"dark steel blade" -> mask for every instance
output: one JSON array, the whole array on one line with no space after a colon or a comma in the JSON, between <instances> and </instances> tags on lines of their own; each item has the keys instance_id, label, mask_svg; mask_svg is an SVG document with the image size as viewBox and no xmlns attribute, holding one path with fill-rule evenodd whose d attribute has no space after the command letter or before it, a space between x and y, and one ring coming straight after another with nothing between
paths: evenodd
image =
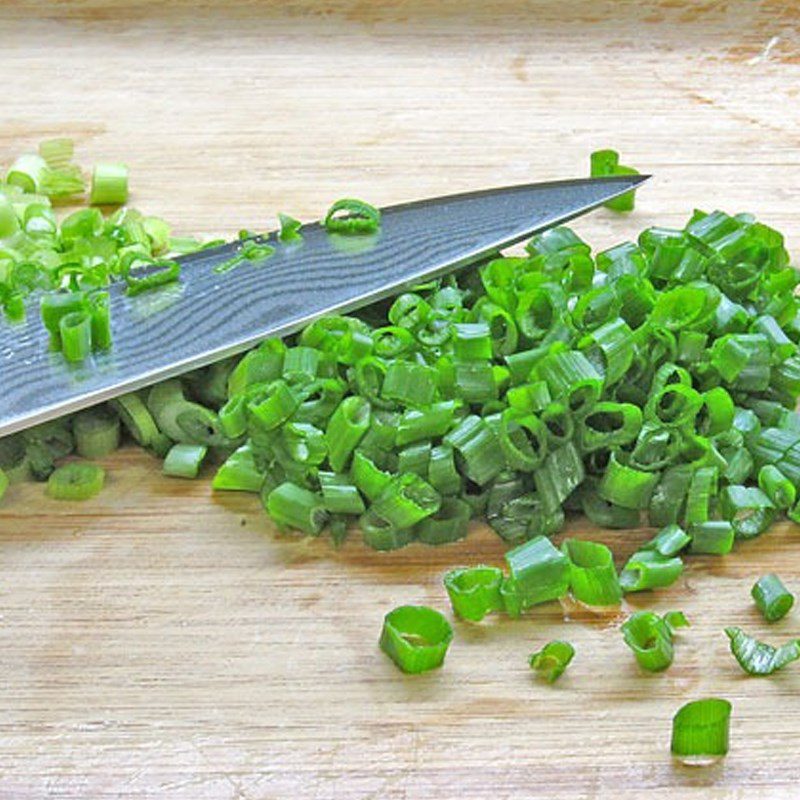
<instances>
[{"instance_id":1,"label":"dark steel blade","mask_svg":"<svg viewBox=\"0 0 800 800\"><path fill-rule=\"evenodd\" d=\"M112 350L77 365L66 364L61 354L48 351L48 338L35 305L29 306L26 324L0 326L0 437L244 351L268 336L290 334L322 314L347 312L392 294L406 286L464 266L545 229L567 221L638 185L647 176L623 176L524 185L437 198L385 208L379 233L364 237L331 236L317 223L302 227L303 242L285 245L273 240L277 252L263 263L245 263L226 275L213 270L237 251L238 242L182 258L181 282L131 299L119 284L111 287L111 308L114 342Z\"/></svg>"}]
</instances>

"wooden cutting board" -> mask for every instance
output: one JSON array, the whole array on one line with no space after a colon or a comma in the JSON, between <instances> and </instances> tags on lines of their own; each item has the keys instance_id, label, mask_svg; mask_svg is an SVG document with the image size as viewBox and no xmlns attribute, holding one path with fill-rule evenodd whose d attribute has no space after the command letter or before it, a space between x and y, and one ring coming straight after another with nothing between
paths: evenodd
<instances>
[{"instance_id":1,"label":"wooden cutting board","mask_svg":"<svg viewBox=\"0 0 800 800\"><path fill-rule=\"evenodd\" d=\"M448 608L440 577L449 566L502 560L500 540L482 528L460 545L375 554L354 540L337 553L326 542L277 538L251 496L212 496L208 483L162 479L156 462L132 449L108 459L109 482L101 497L80 505L46 500L39 485L14 486L0 510L0 798L350 799L785 797L800 797L800 670L791 667L770 679L745 678L729 654L722 626L736 623L775 642L800 634L799 611L768 629L748 598L752 581L771 569L800 591L800 530L786 523L726 558L695 558L679 584L656 595L630 598L630 608L684 609L693 626L679 637L675 664L663 675L642 675L622 642L617 619L567 618L555 603L521 620L455 626L457 635L442 671L404 678L376 647L383 614L401 602ZM218 234L268 226L281 209L311 220L344 193L381 204L490 185L586 174L590 150L613 145L628 163L656 174L628 218L600 212L578 224L579 232L603 248L652 224L679 225L695 207L753 211L800 242L800 10L792 0L622 2L443 0L312 2L18 2L0 5L0 162L52 135L74 136L81 160L126 159L131 167L135 205L174 220L180 233ZM670 719L682 702L707 695L733 701L732 750L724 763L707 770L680 769L669 760ZM572 668L553 688L532 680L527 655L553 637L569 638L578 650ZM596 532L577 519L569 531L610 542L622 561L648 532Z\"/></svg>"}]
</instances>

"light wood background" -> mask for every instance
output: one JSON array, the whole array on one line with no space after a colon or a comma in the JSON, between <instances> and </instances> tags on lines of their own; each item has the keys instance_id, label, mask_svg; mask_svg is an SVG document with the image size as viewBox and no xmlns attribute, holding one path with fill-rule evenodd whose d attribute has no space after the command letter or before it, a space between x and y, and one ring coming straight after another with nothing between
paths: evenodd
<instances>
[{"instance_id":1,"label":"light wood background","mask_svg":"<svg viewBox=\"0 0 800 800\"><path fill-rule=\"evenodd\" d=\"M679 584L652 597L635 597L635 607L683 608L694 626L679 639L675 664L663 675L641 675L621 640L616 620L566 619L557 605L538 609L525 621L459 625L444 670L419 677L402 677L376 647L383 614L398 603L448 606L439 579L449 566L502 559L499 541L483 529L458 546L376 555L354 541L336 553L324 542L277 538L251 497L211 495L208 483L161 480L156 463L132 449L108 460L109 488L93 502L64 506L44 498L41 486L13 487L0 511L0 799L98 798L410 800L536 798L800 798L800 670L791 667L771 679L746 679L728 653L722 626L737 623L776 642L800 634L799 611L767 630L748 599L752 580L771 569L800 591L800 530L786 524L724 559L696 558ZM584 175L591 149L614 145L628 163L655 174L629 218L598 212L577 228L601 247L632 236L647 224L679 224L695 207L753 211L800 242L800 8L791 0L664 0L660 2L444 0L247 3L148 2L20 2L0 4L0 161L55 134L74 136L82 160L125 158L132 169L135 204L175 221L179 232L216 234L269 226L280 209L311 219L344 193L386 203L489 185ZM675 767L669 757L670 718L682 702L706 695L726 696L734 703L731 755L709 771ZM556 687L537 685L527 669L527 654L553 637L568 637L578 649L573 666ZM571 532L612 542L622 560L647 533L597 533L575 520Z\"/></svg>"}]
</instances>

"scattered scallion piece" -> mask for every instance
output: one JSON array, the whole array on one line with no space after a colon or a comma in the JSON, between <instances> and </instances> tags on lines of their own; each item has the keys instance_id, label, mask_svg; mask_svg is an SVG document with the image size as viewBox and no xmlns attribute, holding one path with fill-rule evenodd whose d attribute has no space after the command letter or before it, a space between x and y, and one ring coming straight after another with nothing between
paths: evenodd
<instances>
[{"instance_id":1,"label":"scattered scallion piece","mask_svg":"<svg viewBox=\"0 0 800 800\"><path fill-rule=\"evenodd\" d=\"M452 628L444 616L437 611L425 606L401 606L386 614L380 639L380 647L404 673L418 674L441 666L453 637Z\"/></svg>"},{"instance_id":2,"label":"scattered scallion piece","mask_svg":"<svg viewBox=\"0 0 800 800\"><path fill-rule=\"evenodd\" d=\"M598 543L567 538L562 545L562 550L569 560L570 589L574 598L578 601L587 605L599 607L617 605L621 600L622 592L610 548Z\"/></svg>"},{"instance_id":3,"label":"scattered scallion piece","mask_svg":"<svg viewBox=\"0 0 800 800\"><path fill-rule=\"evenodd\" d=\"M732 707L729 701L716 698L706 698L688 703L681 707L673 719L671 746L671 752L676 758L689 765L706 765L727 754L729 747L729 723Z\"/></svg>"},{"instance_id":4,"label":"scattered scallion piece","mask_svg":"<svg viewBox=\"0 0 800 800\"><path fill-rule=\"evenodd\" d=\"M126 165L121 163L99 163L94 166L91 185L90 202L94 205L122 205L128 200L128 169Z\"/></svg>"},{"instance_id":5,"label":"scattered scallion piece","mask_svg":"<svg viewBox=\"0 0 800 800\"><path fill-rule=\"evenodd\" d=\"M556 548L545 536L538 536L507 552L505 558L509 568L509 576L503 585L506 608L512 615L533 605L562 597L567 593L570 579L570 562L567 556Z\"/></svg>"},{"instance_id":6,"label":"scattered scallion piece","mask_svg":"<svg viewBox=\"0 0 800 800\"><path fill-rule=\"evenodd\" d=\"M785 586L779 577L774 574L767 574L758 579L752 588L751 594L759 610L768 622L774 622L786 616L794 604L794 597Z\"/></svg>"},{"instance_id":7,"label":"scattered scallion piece","mask_svg":"<svg viewBox=\"0 0 800 800\"><path fill-rule=\"evenodd\" d=\"M670 611L663 614L663 619L672 633L679 629L683 628L690 627L690 623L682 611Z\"/></svg>"},{"instance_id":8,"label":"scattered scallion piece","mask_svg":"<svg viewBox=\"0 0 800 800\"><path fill-rule=\"evenodd\" d=\"M99 465L83 461L69 463L55 469L49 477L47 488L48 494L55 499L62 500L85 500L95 496L102 490L105 479L105 471Z\"/></svg>"},{"instance_id":9,"label":"scattered scallion piece","mask_svg":"<svg viewBox=\"0 0 800 800\"><path fill-rule=\"evenodd\" d=\"M625 642L632 650L640 667L646 671L655 672L661 671L669 667L674 657L674 651L670 627L664 619L653 612L647 611L640 611L632 614L623 624L621 628Z\"/></svg>"},{"instance_id":10,"label":"scattered scallion piece","mask_svg":"<svg viewBox=\"0 0 800 800\"><path fill-rule=\"evenodd\" d=\"M739 627L726 627L725 632L729 638L731 651L742 669L747 673L754 676L768 676L781 669L788 664L800 658L800 639L794 639L777 648L765 643L761 642L747 634Z\"/></svg>"},{"instance_id":11,"label":"scattered scallion piece","mask_svg":"<svg viewBox=\"0 0 800 800\"><path fill-rule=\"evenodd\" d=\"M530 655L529 664L532 670L547 683L554 683L565 671L573 659L575 652L574 647L567 641L554 640L548 643L540 650Z\"/></svg>"},{"instance_id":12,"label":"scattered scallion piece","mask_svg":"<svg viewBox=\"0 0 800 800\"><path fill-rule=\"evenodd\" d=\"M499 568L481 565L475 567L453 569L444 576L444 585L456 615L462 619L478 623L489 613L503 609L503 602L500 590L503 579L503 573Z\"/></svg>"}]
</instances>

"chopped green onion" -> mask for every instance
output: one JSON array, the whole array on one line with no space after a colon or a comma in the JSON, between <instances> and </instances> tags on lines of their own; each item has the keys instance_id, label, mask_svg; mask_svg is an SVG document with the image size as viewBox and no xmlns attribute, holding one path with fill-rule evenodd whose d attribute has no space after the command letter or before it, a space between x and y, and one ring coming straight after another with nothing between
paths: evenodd
<instances>
[{"instance_id":1,"label":"chopped green onion","mask_svg":"<svg viewBox=\"0 0 800 800\"><path fill-rule=\"evenodd\" d=\"M761 642L747 634L739 627L726 627L725 632L729 638L731 651L742 669L747 673L754 676L765 676L770 675L792 662L800 658L800 640L794 639L778 648Z\"/></svg>"},{"instance_id":2,"label":"chopped green onion","mask_svg":"<svg viewBox=\"0 0 800 800\"><path fill-rule=\"evenodd\" d=\"M779 468L771 464L766 464L759 469L758 478L759 487L777 509L785 510L794 505L796 500L796 486L781 472Z\"/></svg>"},{"instance_id":3,"label":"chopped green onion","mask_svg":"<svg viewBox=\"0 0 800 800\"><path fill-rule=\"evenodd\" d=\"M638 509L647 508L658 480L658 473L646 472L636 469L625 464L621 454L612 453L607 469L597 488L598 494L609 502L625 508Z\"/></svg>"},{"instance_id":4,"label":"chopped green onion","mask_svg":"<svg viewBox=\"0 0 800 800\"><path fill-rule=\"evenodd\" d=\"M666 557L652 550L642 550L631 556L619 576L620 587L627 593L665 587L674 583L682 574L684 566L682 561L678 556Z\"/></svg>"},{"instance_id":5,"label":"chopped green onion","mask_svg":"<svg viewBox=\"0 0 800 800\"><path fill-rule=\"evenodd\" d=\"M778 576L774 574L768 574L758 579L752 588L751 594L759 610L768 622L774 622L785 617L794 604L794 597L788 590Z\"/></svg>"},{"instance_id":6,"label":"chopped green onion","mask_svg":"<svg viewBox=\"0 0 800 800\"><path fill-rule=\"evenodd\" d=\"M126 203L128 196L128 169L126 165L121 163L97 163L93 169L90 200L93 205L110 205L115 204L120 205Z\"/></svg>"},{"instance_id":7,"label":"chopped green onion","mask_svg":"<svg viewBox=\"0 0 800 800\"><path fill-rule=\"evenodd\" d=\"M431 545L439 545L463 539L467 535L471 512L471 507L464 501L454 497L444 497L438 510L418 523L413 530L420 542Z\"/></svg>"},{"instance_id":8,"label":"chopped green onion","mask_svg":"<svg viewBox=\"0 0 800 800\"><path fill-rule=\"evenodd\" d=\"M323 222L324 226L329 233L346 234L367 234L374 233L380 227L380 211L371 205L363 201L355 199L342 199L335 202L330 208Z\"/></svg>"},{"instance_id":9,"label":"chopped green onion","mask_svg":"<svg viewBox=\"0 0 800 800\"><path fill-rule=\"evenodd\" d=\"M59 334L62 352L67 361L74 363L79 363L85 360L92 352L92 319L90 314L84 311L80 311L63 315L59 321Z\"/></svg>"},{"instance_id":10,"label":"chopped green onion","mask_svg":"<svg viewBox=\"0 0 800 800\"><path fill-rule=\"evenodd\" d=\"M110 401L111 408L118 414L123 425L137 443L144 447L150 446L157 436L159 432L158 428L146 405L138 394L132 393L120 396Z\"/></svg>"},{"instance_id":11,"label":"chopped green onion","mask_svg":"<svg viewBox=\"0 0 800 800\"><path fill-rule=\"evenodd\" d=\"M302 223L290 216L283 213L279 213L280 231L278 237L283 243L293 242L302 239L302 235L300 231Z\"/></svg>"},{"instance_id":12,"label":"chopped green onion","mask_svg":"<svg viewBox=\"0 0 800 800\"><path fill-rule=\"evenodd\" d=\"M470 568L460 568L452 570L444 576L444 585L456 615L462 619L475 622L479 622L489 613L503 609L503 602L500 590L503 579L503 573L499 568L482 565Z\"/></svg>"},{"instance_id":13,"label":"chopped green onion","mask_svg":"<svg viewBox=\"0 0 800 800\"><path fill-rule=\"evenodd\" d=\"M619 155L615 150L607 149L593 152L590 158L590 177L639 174L637 170L619 164ZM631 190L603 204L608 208L617 212L625 212L630 211L634 208L635 196L635 190Z\"/></svg>"},{"instance_id":14,"label":"chopped green onion","mask_svg":"<svg viewBox=\"0 0 800 800\"><path fill-rule=\"evenodd\" d=\"M444 438L444 442L452 447L457 453L460 460L459 468L469 479L480 486L484 486L499 475L506 465L502 450L497 436L482 418L474 415L466 417L451 431Z\"/></svg>"},{"instance_id":15,"label":"chopped green onion","mask_svg":"<svg viewBox=\"0 0 800 800\"><path fill-rule=\"evenodd\" d=\"M725 520L700 522L689 527L689 532L692 538L689 551L694 554L706 554L725 555L731 552L734 543L735 533L732 524Z\"/></svg>"},{"instance_id":16,"label":"chopped green onion","mask_svg":"<svg viewBox=\"0 0 800 800\"><path fill-rule=\"evenodd\" d=\"M329 472L320 471L318 475L325 507L329 511L333 513L359 515L365 511L365 506L357 487L351 483L347 476Z\"/></svg>"},{"instance_id":17,"label":"chopped green onion","mask_svg":"<svg viewBox=\"0 0 800 800\"><path fill-rule=\"evenodd\" d=\"M575 649L568 641L553 640L549 642L540 650L532 654L529 659L529 665L540 677L548 683L554 683L565 671L574 657Z\"/></svg>"},{"instance_id":18,"label":"chopped green onion","mask_svg":"<svg viewBox=\"0 0 800 800\"><path fill-rule=\"evenodd\" d=\"M647 671L654 672L661 671L669 667L673 660L674 652L670 628L663 618L650 611L640 611L632 614L623 624L621 628L625 642L632 650L640 667Z\"/></svg>"},{"instance_id":19,"label":"chopped green onion","mask_svg":"<svg viewBox=\"0 0 800 800\"><path fill-rule=\"evenodd\" d=\"M172 477L192 479L196 478L207 452L207 447L203 445L185 444L177 444L172 446L167 454L162 467L163 474Z\"/></svg>"},{"instance_id":20,"label":"chopped green onion","mask_svg":"<svg viewBox=\"0 0 800 800\"><path fill-rule=\"evenodd\" d=\"M691 626L685 615L682 611L670 611L663 614L663 619L672 633L679 629L689 627Z\"/></svg>"},{"instance_id":21,"label":"chopped green onion","mask_svg":"<svg viewBox=\"0 0 800 800\"><path fill-rule=\"evenodd\" d=\"M132 261L123 267L122 276L127 285L126 294L130 296L136 296L142 293L168 284L178 280L181 273L181 266L177 261L165 259L149 260L140 262Z\"/></svg>"},{"instance_id":22,"label":"chopped green onion","mask_svg":"<svg viewBox=\"0 0 800 800\"><path fill-rule=\"evenodd\" d=\"M120 417L103 406L77 413L72 421L72 427L77 453L85 459L97 459L105 457L118 448L120 440Z\"/></svg>"},{"instance_id":23,"label":"chopped green onion","mask_svg":"<svg viewBox=\"0 0 800 800\"><path fill-rule=\"evenodd\" d=\"M587 605L600 607L620 604L622 594L611 551L604 544L567 538L562 545L562 552L569 558L570 590L576 600Z\"/></svg>"},{"instance_id":24,"label":"chopped green onion","mask_svg":"<svg viewBox=\"0 0 800 800\"><path fill-rule=\"evenodd\" d=\"M732 707L726 699L708 698L688 703L681 707L673 719L671 751L674 756L689 765L706 765L727 754L729 747L729 723Z\"/></svg>"},{"instance_id":25,"label":"chopped green onion","mask_svg":"<svg viewBox=\"0 0 800 800\"><path fill-rule=\"evenodd\" d=\"M441 496L424 480L414 473L405 473L391 480L374 502L370 510L394 528L401 530L409 528L438 511L441 505Z\"/></svg>"},{"instance_id":26,"label":"chopped green onion","mask_svg":"<svg viewBox=\"0 0 800 800\"><path fill-rule=\"evenodd\" d=\"M380 647L403 672L411 674L418 674L441 666L453 637L452 627L438 611L425 606L400 606L386 615L380 639Z\"/></svg>"},{"instance_id":27,"label":"chopped green onion","mask_svg":"<svg viewBox=\"0 0 800 800\"><path fill-rule=\"evenodd\" d=\"M48 479L47 491L50 496L59 500L85 500L95 496L103 489L105 478L105 471L98 465L88 462L72 462L54 470Z\"/></svg>"},{"instance_id":28,"label":"chopped green onion","mask_svg":"<svg viewBox=\"0 0 800 800\"><path fill-rule=\"evenodd\" d=\"M319 535L327 520L328 514L325 508L323 499L318 495L302 487L290 482L284 482L270 492L267 499L267 509L271 517L279 527L287 529L296 529L313 536Z\"/></svg>"},{"instance_id":29,"label":"chopped green onion","mask_svg":"<svg viewBox=\"0 0 800 800\"><path fill-rule=\"evenodd\" d=\"M538 536L504 554L509 568L509 573L504 599L505 605L518 603L521 609L562 597L568 592L570 578L570 562L567 556L554 547L545 536Z\"/></svg>"},{"instance_id":30,"label":"chopped green onion","mask_svg":"<svg viewBox=\"0 0 800 800\"><path fill-rule=\"evenodd\" d=\"M756 537L766 530L775 518L777 510L772 502L764 492L757 488L738 485L728 485L720 492L719 501L720 509L723 517L731 522L736 538L747 539Z\"/></svg>"},{"instance_id":31,"label":"chopped green onion","mask_svg":"<svg viewBox=\"0 0 800 800\"><path fill-rule=\"evenodd\" d=\"M688 534L679 526L673 523L666 526L660 530L656 536L644 545L642 549L647 550L652 550L665 558L670 558L676 556L692 541L692 537Z\"/></svg>"},{"instance_id":32,"label":"chopped green onion","mask_svg":"<svg viewBox=\"0 0 800 800\"><path fill-rule=\"evenodd\" d=\"M345 469L350 460L351 454L368 429L370 421L370 406L368 402L356 395L343 400L331 417L326 430L325 436L328 448L328 455L330 466L334 471L339 472Z\"/></svg>"},{"instance_id":33,"label":"chopped green onion","mask_svg":"<svg viewBox=\"0 0 800 800\"><path fill-rule=\"evenodd\" d=\"M255 493L259 492L264 481L264 475L255 462L252 445L248 443L240 447L230 455L224 463L218 468L212 483L212 490L239 491Z\"/></svg>"}]
</instances>

